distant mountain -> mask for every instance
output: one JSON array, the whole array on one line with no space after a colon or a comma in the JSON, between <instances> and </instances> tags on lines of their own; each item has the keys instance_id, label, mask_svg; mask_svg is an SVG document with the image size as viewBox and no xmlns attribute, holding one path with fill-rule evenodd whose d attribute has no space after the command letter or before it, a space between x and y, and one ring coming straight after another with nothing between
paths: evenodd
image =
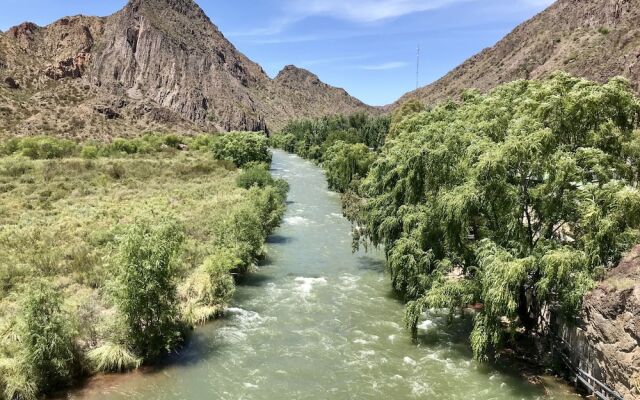
<instances>
[{"instance_id":1,"label":"distant mountain","mask_svg":"<svg viewBox=\"0 0 640 400\"><path fill-rule=\"evenodd\" d=\"M39 27L31 23L24 23L0 34L0 132L12 134L58 133L73 136L136 134L147 130L164 129L185 132L209 130L278 130L288 119L296 117L313 117L331 113L378 112L341 90L325 84L308 71L288 66L272 81L259 65L239 52L223 35L193 0L132 0L120 11L105 18L78 16L64 18L46 27Z\"/></svg>"},{"instance_id":2,"label":"distant mountain","mask_svg":"<svg viewBox=\"0 0 640 400\"><path fill-rule=\"evenodd\" d=\"M640 92L640 0L558 0L547 9L530 20L522 24L494 46L474 56L436 82L404 95L394 106L414 97L428 103L436 103L445 99L458 96L465 88L475 88L486 91L500 84L519 79L530 79L542 77L556 70L561 70L596 81L605 81L614 76L621 75L631 80L636 91Z\"/></svg>"}]
</instances>

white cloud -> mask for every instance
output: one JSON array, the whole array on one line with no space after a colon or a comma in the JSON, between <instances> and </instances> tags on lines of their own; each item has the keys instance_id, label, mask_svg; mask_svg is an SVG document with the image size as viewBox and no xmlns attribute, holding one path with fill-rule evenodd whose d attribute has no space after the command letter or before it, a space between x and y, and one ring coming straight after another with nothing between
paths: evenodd
<instances>
[{"instance_id":1,"label":"white cloud","mask_svg":"<svg viewBox=\"0 0 640 400\"><path fill-rule=\"evenodd\" d=\"M398 61L394 62L388 62L380 64L372 65L365 65L358 67L361 69L372 71L380 71L398 69L403 68L409 65L407 62L401 62Z\"/></svg>"},{"instance_id":2,"label":"white cloud","mask_svg":"<svg viewBox=\"0 0 640 400\"><path fill-rule=\"evenodd\" d=\"M309 17L318 16L324 16L359 23L370 23L403 16L418 12L422 12L442 8L457 3L470 2L479 0L284 0L282 10L282 15L269 23L266 27L239 32L233 32L228 35L234 37L248 37L276 35L285 31L288 27ZM527 1L545 1L543 0L523 0Z\"/></svg>"},{"instance_id":3,"label":"white cloud","mask_svg":"<svg viewBox=\"0 0 640 400\"><path fill-rule=\"evenodd\" d=\"M289 11L301 18L318 15L322 15L357 22L374 22L391 18L398 17L418 12L422 12L442 8L455 3L459 3L472 0L288 0L289 6Z\"/></svg>"}]
</instances>

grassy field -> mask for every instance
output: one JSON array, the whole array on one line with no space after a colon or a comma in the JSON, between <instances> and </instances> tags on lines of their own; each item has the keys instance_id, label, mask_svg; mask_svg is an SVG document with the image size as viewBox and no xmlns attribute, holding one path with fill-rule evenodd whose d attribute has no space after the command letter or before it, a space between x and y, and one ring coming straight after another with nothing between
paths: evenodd
<instances>
[{"instance_id":1,"label":"grassy field","mask_svg":"<svg viewBox=\"0 0 640 400\"><path fill-rule=\"evenodd\" d=\"M39 145L34 153L30 144L4 142L5 156L0 159L0 388L7 399L19 396L27 398L49 390L47 374L55 373L60 382L55 386L64 386L87 372L124 370L136 367L147 358L148 352L137 351L118 301L118 284L122 284L122 265L128 262L124 241L135 239L135 226L141 226L144 233L136 247L145 247L162 226L176 227L180 234L177 248L166 257L170 273L168 284L176 303L167 304L174 314L171 318L180 333L221 313L234 291L233 275L249 272L261 255L264 239L283 215L286 186L264 177L264 165L247 165L244 172L235 165L231 156L226 160L214 160L210 138L193 139L188 149L183 143L158 144L158 138L152 138L155 144L143 152L126 151L128 141L115 146L65 144L55 140L43 147L69 150L48 152ZM38 300L36 294L48 290L60 298L60 305L47 303L45 310L62 318L56 338L69 345L68 357L61 356L57 365L38 366L34 358L45 356L57 360L53 350L29 352L24 348L43 339L50 343L53 339L45 333L34 333L27 320L32 304L40 304L39 314L46 299ZM260 175L262 180L253 185L251 176ZM163 247L162 239L156 239L157 245ZM161 254L150 248L148 254ZM43 159L52 154L59 158Z\"/></svg>"}]
</instances>

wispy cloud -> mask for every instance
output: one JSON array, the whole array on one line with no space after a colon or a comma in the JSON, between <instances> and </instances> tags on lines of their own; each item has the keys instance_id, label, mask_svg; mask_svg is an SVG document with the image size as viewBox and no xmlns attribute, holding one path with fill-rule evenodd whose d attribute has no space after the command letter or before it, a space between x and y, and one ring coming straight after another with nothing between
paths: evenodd
<instances>
[{"instance_id":1,"label":"wispy cloud","mask_svg":"<svg viewBox=\"0 0 640 400\"><path fill-rule=\"evenodd\" d=\"M289 10L294 14L303 18L311 16L322 15L355 22L374 22L406 15L418 12L422 12L442 8L457 3L476 0L288 0L289 6Z\"/></svg>"},{"instance_id":2,"label":"wispy cloud","mask_svg":"<svg viewBox=\"0 0 640 400\"><path fill-rule=\"evenodd\" d=\"M276 35L282 32L288 27L299 20L299 17L289 16L281 16L269 22L269 24L265 26L252 29L234 32L229 32L227 36L234 37L244 37L267 36Z\"/></svg>"},{"instance_id":3,"label":"wispy cloud","mask_svg":"<svg viewBox=\"0 0 640 400\"><path fill-rule=\"evenodd\" d=\"M363 65L357 68L370 71L381 71L398 69L406 67L410 64L406 62L394 61L396 62L388 62L379 64L371 65Z\"/></svg>"},{"instance_id":4,"label":"wispy cloud","mask_svg":"<svg viewBox=\"0 0 640 400\"><path fill-rule=\"evenodd\" d=\"M309 60L305 60L298 63L299 66L304 67L310 67L318 65L327 64L332 64L343 63L347 61L361 61L371 57L370 55L359 55L355 56L334 57L326 58L322 58Z\"/></svg>"},{"instance_id":5,"label":"wispy cloud","mask_svg":"<svg viewBox=\"0 0 640 400\"><path fill-rule=\"evenodd\" d=\"M323 16L358 23L371 23L399 17L415 13L443 8L457 3L470 2L479 0L284 0L281 11L282 15L264 27L240 32L232 32L228 36L237 37L255 37L274 36L284 32L292 25L310 17ZM282 41L263 39L263 42L270 43L292 42L291 38ZM527 1L545 1L543 0L523 0ZM303 38L297 41L308 41Z\"/></svg>"}]
</instances>

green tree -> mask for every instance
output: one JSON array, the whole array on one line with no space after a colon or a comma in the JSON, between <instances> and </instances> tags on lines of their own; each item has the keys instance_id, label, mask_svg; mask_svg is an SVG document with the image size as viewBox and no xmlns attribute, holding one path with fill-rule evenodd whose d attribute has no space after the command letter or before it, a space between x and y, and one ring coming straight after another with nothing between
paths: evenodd
<instances>
[{"instance_id":1,"label":"green tree","mask_svg":"<svg viewBox=\"0 0 640 400\"><path fill-rule=\"evenodd\" d=\"M340 141L338 141L326 151L323 162L323 166L328 182L330 188L340 192L345 192L353 180L359 178L366 176L369 168L376 156L363 144L350 144Z\"/></svg>"},{"instance_id":2,"label":"green tree","mask_svg":"<svg viewBox=\"0 0 640 400\"><path fill-rule=\"evenodd\" d=\"M394 287L409 300L407 322L414 329L423 310L433 307L456 309L475 303L482 303L471 339L475 355L480 358L504 344L510 333L539 331L546 310L553 305L563 312L576 315L582 297L602 272L616 263L623 252L639 241L640 213L637 154L640 105L625 80L617 78L603 85L560 74L544 81L520 81L501 86L486 95L468 93L460 104L447 103L430 111L411 112L395 122L397 132L393 140L388 141L359 189L363 205L361 211L353 214L357 224L356 237L386 247Z\"/></svg>"},{"instance_id":3,"label":"green tree","mask_svg":"<svg viewBox=\"0 0 640 400\"><path fill-rule=\"evenodd\" d=\"M127 340L130 347L137 355L146 359L155 359L167 353L177 346L182 339L177 307L176 276L175 261L183 242L183 229L176 221L166 217L158 221L140 220L130 226L120 241L119 256L119 269L113 294L115 302L125 322Z\"/></svg>"}]
</instances>

